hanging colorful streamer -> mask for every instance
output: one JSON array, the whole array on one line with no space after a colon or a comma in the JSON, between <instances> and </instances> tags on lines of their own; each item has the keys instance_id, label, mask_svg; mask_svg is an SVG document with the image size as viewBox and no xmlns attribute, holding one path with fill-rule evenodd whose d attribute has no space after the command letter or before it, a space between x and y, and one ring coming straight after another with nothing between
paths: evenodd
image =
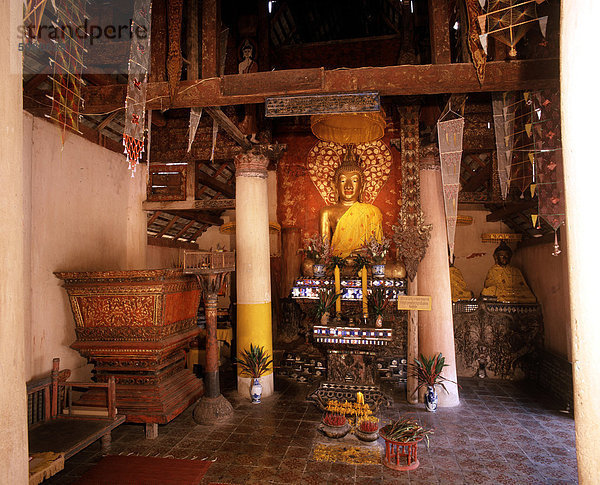
<instances>
[{"instance_id":1,"label":"hanging colorful streamer","mask_svg":"<svg viewBox=\"0 0 600 485\"><path fill-rule=\"evenodd\" d=\"M561 252L559 247L557 233L559 228L565 221L564 183L561 138L560 101L558 91L545 90L532 93L532 108L533 114L532 118L535 153L535 163L537 178L538 206L538 214L555 230L555 246L553 255L557 256Z\"/></svg>"},{"instance_id":2,"label":"hanging colorful streamer","mask_svg":"<svg viewBox=\"0 0 600 485\"><path fill-rule=\"evenodd\" d=\"M52 40L55 46L54 56L50 61L53 68L52 82L53 90L51 98L52 102L51 114L45 116L58 123L61 129L61 139L64 146L67 130L72 130L79 133L80 108L82 101L81 88L83 83L81 75L84 68L83 57L86 50L84 46L84 39L71 30L70 25L83 25L85 18L86 0L56 0L53 4L57 14L57 21L54 25L57 35Z\"/></svg>"},{"instance_id":3,"label":"hanging colorful streamer","mask_svg":"<svg viewBox=\"0 0 600 485\"><path fill-rule=\"evenodd\" d=\"M454 256L454 245L458 203L458 195L460 188L460 170L463 146L463 140L464 118L454 113L460 117L446 121L442 121L445 115L437 123L439 153L440 155L442 182L446 217L447 235L451 261Z\"/></svg>"},{"instance_id":4,"label":"hanging colorful streamer","mask_svg":"<svg viewBox=\"0 0 600 485\"><path fill-rule=\"evenodd\" d=\"M151 9L151 0L135 0L131 29L132 34L130 48L130 53L128 69L128 85L126 101L125 126L123 136L123 143L129 166L133 176L144 149L144 138L147 82L150 59Z\"/></svg>"},{"instance_id":5,"label":"hanging colorful streamer","mask_svg":"<svg viewBox=\"0 0 600 485\"><path fill-rule=\"evenodd\" d=\"M481 24L480 19L485 17L481 15L483 11L480 0L465 0L468 19L468 34L467 39L472 61L476 71L479 83L483 84L485 77L485 69L487 53L487 37L484 35L485 31L485 24Z\"/></svg>"}]
</instances>

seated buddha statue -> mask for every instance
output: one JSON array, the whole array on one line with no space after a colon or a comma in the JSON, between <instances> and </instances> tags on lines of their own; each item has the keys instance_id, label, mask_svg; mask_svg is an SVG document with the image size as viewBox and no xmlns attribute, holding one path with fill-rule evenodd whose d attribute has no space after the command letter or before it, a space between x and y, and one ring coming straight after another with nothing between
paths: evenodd
<instances>
[{"instance_id":1,"label":"seated buddha statue","mask_svg":"<svg viewBox=\"0 0 600 485\"><path fill-rule=\"evenodd\" d=\"M472 291L468 290L467 285L460 270L461 269L456 268L453 263L449 267L450 271L451 297L453 302L460 300L467 300L472 299L473 295Z\"/></svg>"},{"instance_id":2,"label":"seated buddha statue","mask_svg":"<svg viewBox=\"0 0 600 485\"><path fill-rule=\"evenodd\" d=\"M382 219L382 214L375 205L359 202L364 183L364 175L353 150L351 146L346 152L344 159L336 171L334 177L334 185L338 198L338 203L323 208L320 212L320 235L330 241L333 255L345 258L358 249L373 236L379 241L383 240Z\"/></svg>"},{"instance_id":3,"label":"seated buddha statue","mask_svg":"<svg viewBox=\"0 0 600 485\"><path fill-rule=\"evenodd\" d=\"M494 252L494 257L495 263L489 270L487 274L481 295L496 297L498 301L509 303L536 303L536 298L527 284L520 270L509 263L512 257L512 251L508 245L503 241Z\"/></svg>"}]
</instances>

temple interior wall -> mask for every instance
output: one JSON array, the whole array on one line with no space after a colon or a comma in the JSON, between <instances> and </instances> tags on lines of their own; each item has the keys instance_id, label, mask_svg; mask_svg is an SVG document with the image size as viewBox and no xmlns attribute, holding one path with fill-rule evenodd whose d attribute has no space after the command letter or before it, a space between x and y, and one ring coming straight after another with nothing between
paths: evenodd
<instances>
[{"instance_id":1,"label":"temple interior wall","mask_svg":"<svg viewBox=\"0 0 600 485\"><path fill-rule=\"evenodd\" d=\"M567 250L565 238L561 242L561 254L556 257L552 256L553 248L553 243L543 244L521 248L515 254L513 261L522 271L526 279L541 305L544 322L544 341L546 350L571 361L571 336L569 304L568 270L566 254Z\"/></svg>"},{"instance_id":2,"label":"temple interior wall","mask_svg":"<svg viewBox=\"0 0 600 485\"><path fill-rule=\"evenodd\" d=\"M501 222L486 222L488 212L484 210L463 210L459 209L458 214L464 216L469 216L473 218L473 223L469 225L457 225L455 239L455 266L461 271L468 288L477 298L480 294L488 271L494 263L493 253L499 243L483 243L481 237L482 233L499 233L514 232Z\"/></svg>"},{"instance_id":3,"label":"temple interior wall","mask_svg":"<svg viewBox=\"0 0 600 485\"><path fill-rule=\"evenodd\" d=\"M68 134L63 148L57 126L24 112L24 165L26 185L25 223L28 284L26 334L26 378L30 379L48 373L53 357L61 357L61 367L72 369L75 378L82 377L89 371L85 359L69 347L75 340L74 322L67 296L61 281L54 276L54 271L86 271L143 268L146 262L146 214L141 208L141 202L145 197L145 165L140 166L134 178L131 177L122 154L115 153L73 134Z\"/></svg>"}]
</instances>

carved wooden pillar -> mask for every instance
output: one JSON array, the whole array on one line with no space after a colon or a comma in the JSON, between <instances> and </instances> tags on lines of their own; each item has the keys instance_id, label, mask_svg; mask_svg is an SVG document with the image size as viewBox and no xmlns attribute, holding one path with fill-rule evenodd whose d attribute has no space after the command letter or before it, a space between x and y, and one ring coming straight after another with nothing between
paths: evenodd
<instances>
[{"instance_id":1,"label":"carved wooden pillar","mask_svg":"<svg viewBox=\"0 0 600 485\"><path fill-rule=\"evenodd\" d=\"M217 306L218 292L227 276L227 272L196 274L203 292L204 298L206 321L206 366L204 374L205 393L194 410L193 415L194 420L201 424L212 424L216 421L230 416L233 412L233 408L220 392L219 379L219 352L217 336Z\"/></svg>"}]
</instances>

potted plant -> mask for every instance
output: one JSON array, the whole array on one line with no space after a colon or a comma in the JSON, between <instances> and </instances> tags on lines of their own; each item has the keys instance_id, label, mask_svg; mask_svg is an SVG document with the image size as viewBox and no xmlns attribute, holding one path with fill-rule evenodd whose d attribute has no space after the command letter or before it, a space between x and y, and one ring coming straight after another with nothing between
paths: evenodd
<instances>
[{"instance_id":1,"label":"potted plant","mask_svg":"<svg viewBox=\"0 0 600 485\"><path fill-rule=\"evenodd\" d=\"M445 358L440 353L431 358L428 358L421 354L419 359L415 359L414 364L411 365L411 372L412 376L417 378L418 385L414 392L418 392L421 388L426 387L427 389L425 396L425 403L427 411L435 412L437 409L437 392L435 386L439 385L447 392L448 392L444 384L446 382L456 383L448 379L441 375L444 367L449 366L445 362Z\"/></svg>"},{"instance_id":2,"label":"potted plant","mask_svg":"<svg viewBox=\"0 0 600 485\"><path fill-rule=\"evenodd\" d=\"M328 239L319 235L315 234L307 240L307 244L304 252L307 258L313 262L313 273L314 277L325 277L325 268L332 256L330 244Z\"/></svg>"},{"instance_id":3,"label":"potted plant","mask_svg":"<svg viewBox=\"0 0 600 485\"><path fill-rule=\"evenodd\" d=\"M250 377L252 381L250 392L253 405L261 403L262 390L262 386L260 382L260 377L268 371L273 362L268 353L263 347L255 346L251 342L250 349L244 349L236 362L240 367L242 376Z\"/></svg>"},{"instance_id":4,"label":"potted plant","mask_svg":"<svg viewBox=\"0 0 600 485\"><path fill-rule=\"evenodd\" d=\"M315 308L315 319L323 325L327 325L331 309L335 306L335 303L340 296L341 298L341 294L336 294L334 290L329 288L323 288L319 290L319 299L316 307Z\"/></svg>"},{"instance_id":5,"label":"potted plant","mask_svg":"<svg viewBox=\"0 0 600 485\"><path fill-rule=\"evenodd\" d=\"M365 253L372 263L372 273L374 278L383 278L385 275L385 258L390 247L391 240L384 237L380 241L372 234L368 241L363 244L362 249Z\"/></svg>"},{"instance_id":6,"label":"potted plant","mask_svg":"<svg viewBox=\"0 0 600 485\"><path fill-rule=\"evenodd\" d=\"M338 439L343 437L347 434L350 429L350 426L347 419L345 415L341 414L333 413L324 414L320 428L323 433L330 438Z\"/></svg>"},{"instance_id":7,"label":"potted plant","mask_svg":"<svg viewBox=\"0 0 600 485\"><path fill-rule=\"evenodd\" d=\"M371 442L377 440L378 436L379 423L379 419L373 416L369 416L364 418L359 421L355 431L355 434L360 441Z\"/></svg>"},{"instance_id":8,"label":"potted plant","mask_svg":"<svg viewBox=\"0 0 600 485\"><path fill-rule=\"evenodd\" d=\"M383 314L390 302L387 297L387 291L385 287L381 286L373 286L371 289L371 293L367 295L368 304L369 308L372 313L376 315L376 327L381 328L383 325Z\"/></svg>"},{"instance_id":9,"label":"potted plant","mask_svg":"<svg viewBox=\"0 0 600 485\"><path fill-rule=\"evenodd\" d=\"M382 427L379 431L379 435L385 442L385 456L383 462L384 465L395 470L415 470L419 465L419 461L417 458L417 446L420 441L424 439L428 448L429 442L429 436L433 431L420 426L417 422L406 418L400 418Z\"/></svg>"}]
</instances>

